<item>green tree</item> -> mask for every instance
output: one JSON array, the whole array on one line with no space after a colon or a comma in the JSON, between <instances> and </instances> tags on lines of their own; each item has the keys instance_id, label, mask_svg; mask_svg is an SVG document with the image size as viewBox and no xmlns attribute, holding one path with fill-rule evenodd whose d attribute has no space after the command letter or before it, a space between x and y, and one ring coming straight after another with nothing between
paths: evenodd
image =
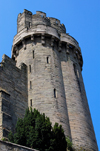
<instances>
[{"instance_id":1,"label":"green tree","mask_svg":"<svg viewBox=\"0 0 100 151\"><path fill-rule=\"evenodd\" d=\"M54 144L55 150L60 151L66 151L67 144L66 139L64 133L64 129L63 131L62 126L57 123L55 123L54 127L52 129L53 137L55 141L55 146Z\"/></svg>"},{"instance_id":2,"label":"green tree","mask_svg":"<svg viewBox=\"0 0 100 151\"><path fill-rule=\"evenodd\" d=\"M69 137L66 137L67 145L67 147L69 151L73 151L71 139L70 141Z\"/></svg>"},{"instance_id":3,"label":"green tree","mask_svg":"<svg viewBox=\"0 0 100 151\"><path fill-rule=\"evenodd\" d=\"M34 111L27 109L25 114L24 119L18 119L16 126L16 131L14 135L11 132L8 137L10 139L8 140L17 144L23 145L29 147L37 149L40 151L66 151L67 145L66 139L64 133L64 129L63 131L62 126L57 123L56 122L53 128L49 118L44 116L46 115L44 114L40 114L40 112L38 110L34 109Z\"/></svg>"}]
</instances>

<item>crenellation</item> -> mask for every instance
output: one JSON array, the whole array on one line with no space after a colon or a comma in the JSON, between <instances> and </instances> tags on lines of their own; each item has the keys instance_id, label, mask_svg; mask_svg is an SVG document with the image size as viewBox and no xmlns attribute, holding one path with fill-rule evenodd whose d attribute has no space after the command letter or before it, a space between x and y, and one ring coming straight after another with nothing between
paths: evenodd
<instances>
[{"instance_id":1,"label":"crenellation","mask_svg":"<svg viewBox=\"0 0 100 151\"><path fill-rule=\"evenodd\" d=\"M36 11L36 14L41 16L42 17L46 17L46 13L45 13L41 11Z\"/></svg>"},{"instance_id":2,"label":"crenellation","mask_svg":"<svg viewBox=\"0 0 100 151\"><path fill-rule=\"evenodd\" d=\"M64 25L65 24L60 24L60 20L59 20L55 18L50 17L49 20L50 18L51 27L52 27L58 30L59 33L66 33L66 29Z\"/></svg>"}]
</instances>

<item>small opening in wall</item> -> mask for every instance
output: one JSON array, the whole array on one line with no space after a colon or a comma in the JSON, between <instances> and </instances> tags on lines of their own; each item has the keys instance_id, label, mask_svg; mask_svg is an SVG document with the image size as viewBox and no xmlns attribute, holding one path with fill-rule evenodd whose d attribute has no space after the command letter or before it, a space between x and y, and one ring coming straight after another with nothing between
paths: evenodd
<instances>
[{"instance_id":1,"label":"small opening in wall","mask_svg":"<svg viewBox=\"0 0 100 151\"><path fill-rule=\"evenodd\" d=\"M34 58L34 49L33 51L33 60Z\"/></svg>"},{"instance_id":2,"label":"small opening in wall","mask_svg":"<svg viewBox=\"0 0 100 151\"><path fill-rule=\"evenodd\" d=\"M31 74L31 65L29 65L29 71Z\"/></svg>"},{"instance_id":3,"label":"small opening in wall","mask_svg":"<svg viewBox=\"0 0 100 151\"><path fill-rule=\"evenodd\" d=\"M47 64L51 63L50 62L50 57L47 57Z\"/></svg>"},{"instance_id":4,"label":"small opening in wall","mask_svg":"<svg viewBox=\"0 0 100 151\"><path fill-rule=\"evenodd\" d=\"M32 98L30 101L30 105L32 108Z\"/></svg>"},{"instance_id":5,"label":"small opening in wall","mask_svg":"<svg viewBox=\"0 0 100 151\"><path fill-rule=\"evenodd\" d=\"M58 21L56 19L56 24L58 24Z\"/></svg>"},{"instance_id":6,"label":"small opening in wall","mask_svg":"<svg viewBox=\"0 0 100 151\"><path fill-rule=\"evenodd\" d=\"M41 15L42 19L44 17L42 13Z\"/></svg>"},{"instance_id":7,"label":"small opening in wall","mask_svg":"<svg viewBox=\"0 0 100 151\"><path fill-rule=\"evenodd\" d=\"M32 82L30 80L30 89L32 89Z\"/></svg>"},{"instance_id":8,"label":"small opening in wall","mask_svg":"<svg viewBox=\"0 0 100 151\"><path fill-rule=\"evenodd\" d=\"M31 26L31 22L29 22L29 29Z\"/></svg>"},{"instance_id":9,"label":"small opening in wall","mask_svg":"<svg viewBox=\"0 0 100 151\"><path fill-rule=\"evenodd\" d=\"M55 88L54 91L54 98L57 98L57 92Z\"/></svg>"},{"instance_id":10,"label":"small opening in wall","mask_svg":"<svg viewBox=\"0 0 100 151\"><path fill-rule=\"evenodd\" d=\"M68 45L70 46L68 47L72 49L73 48L72 45Z\"/></svg>"},{"instance_id":11,"label":"small opening in wall","mask_svg":"<svg viewBox=\"0 0 100 151\"><path fill-rule=\"evenodd\" d=\"M11 58L15 61L15 57Z\"/></svg>"}]
</instances>

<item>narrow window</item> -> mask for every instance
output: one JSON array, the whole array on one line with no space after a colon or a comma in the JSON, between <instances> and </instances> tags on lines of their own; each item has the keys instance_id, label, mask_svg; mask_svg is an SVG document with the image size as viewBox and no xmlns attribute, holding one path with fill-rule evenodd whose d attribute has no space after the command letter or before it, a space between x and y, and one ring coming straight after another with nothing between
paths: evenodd
<instances>
[{"instance_id":1,"label":"narrow window","mask_svg":"<svg viewBox=\"0 0 100 151\"><path fill-rule=\"evenodd\" d=\"M54 91L54 98L57 98L57 93L55 88Z\"/></svg>"},{"instance_id":2,"label":"narrow window","mask_svg":"<svg viewBox=\"0 0 100 151\"><path fill-rule=\"evenodd\" d=\"M32 89L32 82L30 80L30 89Z\"/></svg>"},{"instance_id":3,"label":"narrow window","mask_svg":"<svg viewBox=\"0 0 100 151\"><path fill-rule=\"evenodd\" d=\"M48 65L50 62L50 56L47 56L46 60Z\"/></svg>"},{"instance_id":4,"label":"narrow window","mask_svg":"<svg viewBox=\"0 0 100 151\"><path fill-rule=\"evenodd\" d=\"M31 74L31 65L29 65L29 71Z\"/></svg>"},{"instance_id":5,"label":"narrow window","mask_svg":"<svg viewBox=\"0 0 100 151\"><path fill-rule=\"evenodd\" d=\"M47 64L49 64L49 57L47 57Z\"/></svg>"},{"instance_id":6,"label":"narrow window","mask_svg":"<svg viewBox=\"0 0 100 151\"><path fill-rule=\"evenodd\" d=\"M33 51L33 60L34 58L34 49Z\"/></svg>"},{"instance_id":7,"label":"narrow window","mask_svg":"<svg viewBox=\"0 0 100 151\"><path fill-rule=\"evenodd\" d=\"M30 101L30 105L32 108L32 98Z\"/></svg>"}]
</instances>

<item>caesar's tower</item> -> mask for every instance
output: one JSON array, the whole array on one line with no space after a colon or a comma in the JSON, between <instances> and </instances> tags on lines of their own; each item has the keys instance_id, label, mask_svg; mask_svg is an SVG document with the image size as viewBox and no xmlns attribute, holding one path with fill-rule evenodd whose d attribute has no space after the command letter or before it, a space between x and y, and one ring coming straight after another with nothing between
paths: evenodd
<instances>
[{"instance_id":1,"label":"caesar's tower","mask_svg":"<svg viewBox=\"0 0 100 151\"><path fill-rule=\"evenodd\" d=\"M41 113L45 113L49 117L53 124L57 122L62 125L65 132L66 136L69 136L72 141L75 148L79 148L81 147L87 150L87 151L91 150L96 151L98 150L97 146L93 127L90 113L88 105L81 72L83 63L81 51L78 43L73 37L66 33L66 29L63 23L62 25L59 20L54 18L49 17L47 18L45 13L39 11L38 10L34 16L30 11L24 10L24 12L18 15L17 24L17 34L14 38L12 50L12 59L16 61L16 66L19 68L22 63L26 64L27 68L27 78L28 102L28 106L34 108L38 109ZM24 83L19 83L22 85Z\"/></svg>"}]
</instances>

